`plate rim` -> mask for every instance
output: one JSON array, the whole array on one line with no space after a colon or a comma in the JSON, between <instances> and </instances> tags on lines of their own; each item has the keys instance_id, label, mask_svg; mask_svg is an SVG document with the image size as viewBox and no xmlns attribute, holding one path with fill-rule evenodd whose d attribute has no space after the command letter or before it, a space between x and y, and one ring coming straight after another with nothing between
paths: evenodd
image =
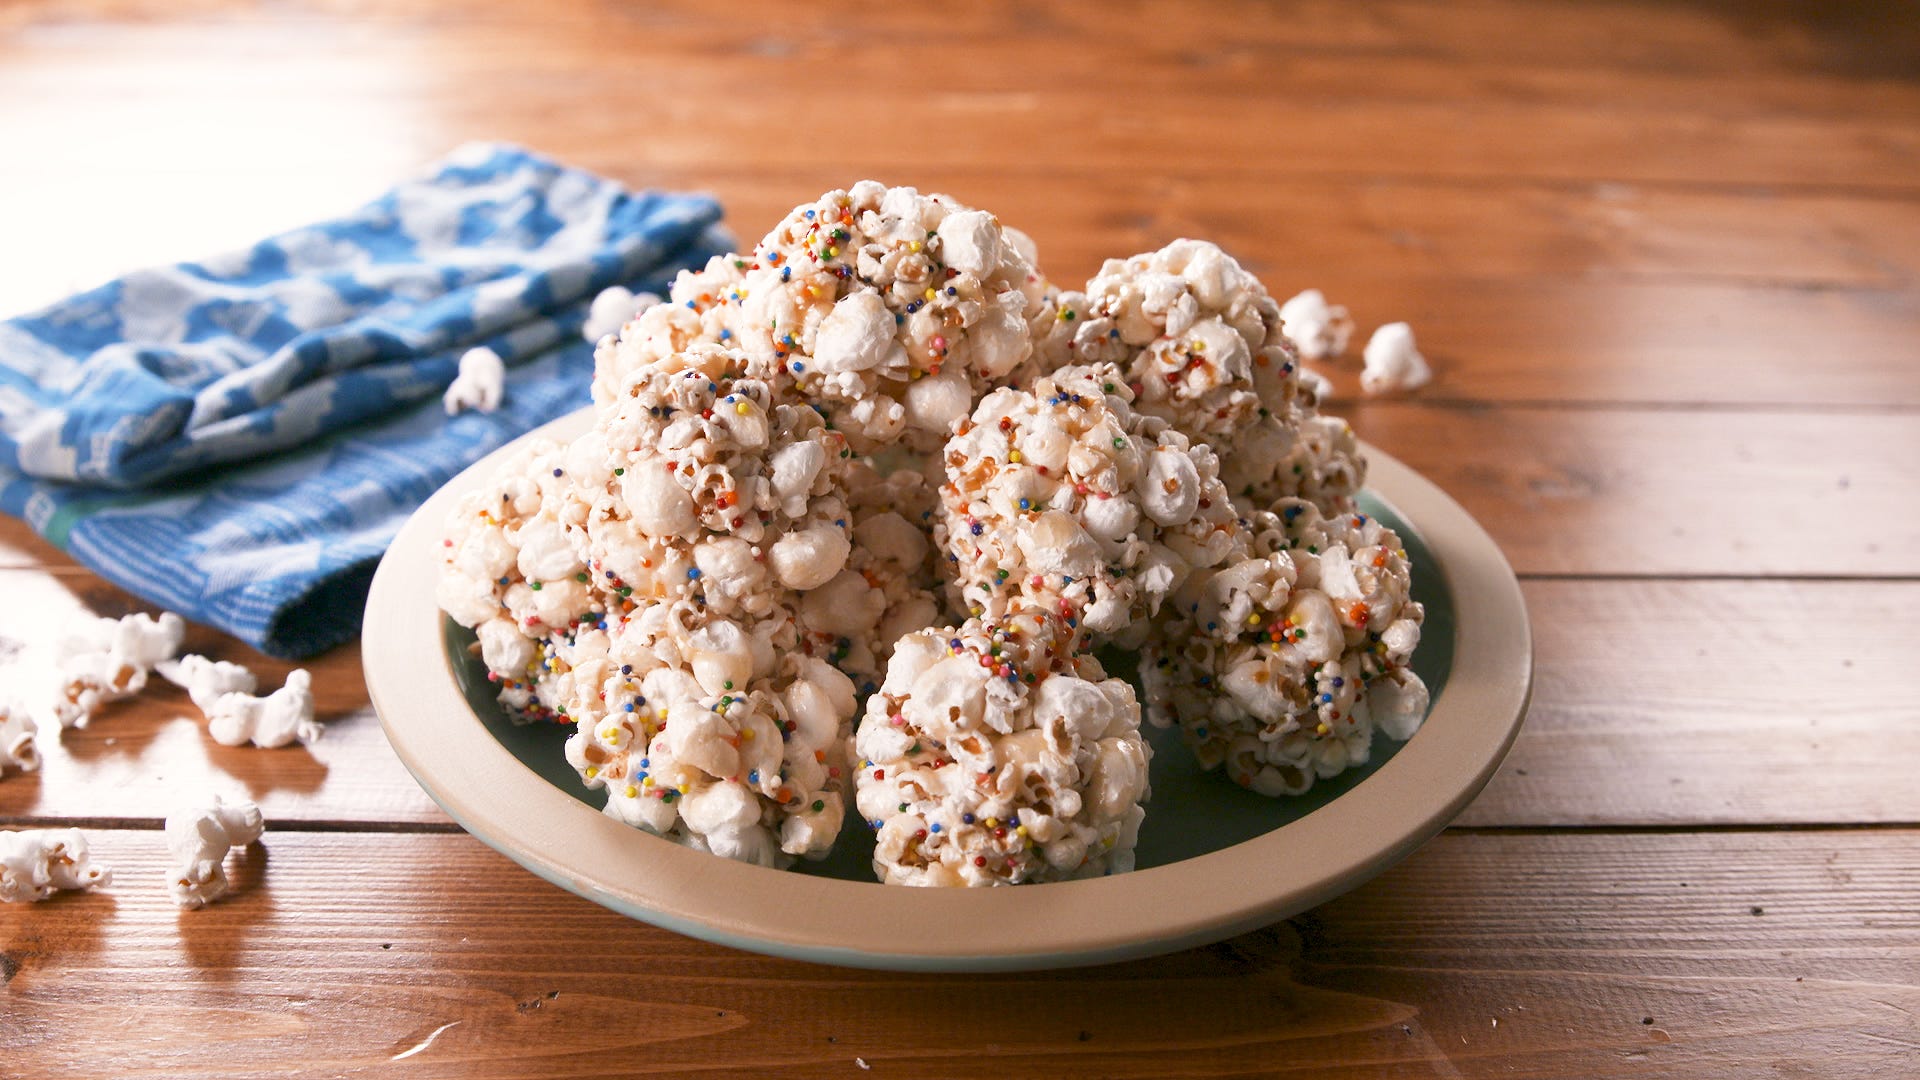
<instances>
[{"instance_id":1,"label":"plate rim","mask_svg":"<svg viewBox=\"0 0 1920 1080\"><path fill-rule=\"evenodd\" d=\"M1387 869L1441 831L1488 783L1516 738L1532 693L1533 655L1529 619L1517 578L1492 538L1457 502L1400 461L1364 441L1369 487L1413 525L1432 553L1454 605L1455 635L1452 670L1419 732L1365 781L1314 812L1253 839L1178 862L1095 879L996 889L913 889L787 873L700 853L619 823L546 782L488 734L465 700L443 649L435 592L442 526L452 505L527 440L570 438L592 422L589 406L540 427L494 451L450 480L408 518L375 571L363 621L362 662L369 696L390 745L417 782L460 827L548 882L646 923L743 950L834 965L916 971L1013 971L1088 965L1169 952L1255 929L1332 899Z\"/></svg>"}]
</instances>

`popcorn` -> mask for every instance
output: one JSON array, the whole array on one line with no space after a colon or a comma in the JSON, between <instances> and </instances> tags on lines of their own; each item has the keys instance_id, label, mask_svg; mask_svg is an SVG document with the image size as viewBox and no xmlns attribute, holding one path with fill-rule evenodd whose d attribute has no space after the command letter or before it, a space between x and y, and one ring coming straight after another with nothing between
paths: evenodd
<instances>
[{"instance_id":1,"label":"popcorn","mask_svg":"<svg viewBox=\"0 0 1920 1080\"><path fill-rule=\"evenodd\" d=\"M235 691L220 695L205 711L209 734L216 742L230 746L254 745L265 748L278 748L294 742L311 743L321 738L322 730L314 720L315 703L310 691L310 675L302 668L289 673L282 688L263 698L245 692Z\"/></svg>"},{"instance_id":2,"label":"popcorn","mask_svg":"<svg viewBox=\"0 0 1920 1080\"><path fill-rule=\"evenodd\" d=\"M585 332L595 342L594 426L570 444L532 443L454 509L437 599L464 626L511 716L571 723L566 756L615 819L700 850L773 867L826 855L843 823L853 749L863 756L856 801L880 835L875 869L890 883L988 884L1059 879L1129 869L1147 787L1139 703L1087 653L1097 643L1144 647L1157 659L1156 721L1183 724L1198 754L1256 790L1290 789L1363 758L1372 726L1409 735L1425 709L1425 689L1404 665L1420 628L1392 533L1347 520L1366 468L1350 427L1317 411L1326 381L1301 369L1283 312L1252 275L1213 244L1188 240L1105 266L1083 291L1053 289L1038 271L1031 238L949 198L865 181L796 208L750 252L717 257L674 281L669 299L634 315L624 288L602 292ZM1272 662L1215 608L1252 619L1255 604L1278 605L1285 656ZM1335 348L1347 322L1321 299L1314 347Z\"/></svg>"},{"instance_id":3,"label":"popcorn","mask_svg":"<svg viewBox=\"0 0 1920 1080\"><path fill-rule=\"evenodd\" d=\"M870 699L858 735L858 808L877 832L874 868L884 883L929 886L986 886L1092 877L1131 869L1146 796L1149 749L1139 734L1139 709L1129 684L1106 676L1091 655L1066 653L1048 631L1048 614L1035 607L1000 621L970 620L958 628L917 630L896 644L883 687Z\"/></svg>"},{"instance_id":4,"label":"popcorn","mask_svg":"<svg viewBox=\"0 0 1920 1080\"><path fill-rule=\"evenodd\" d=\"M1028 323L1038 310L1045 284L1030 262L1031 240L1013 240L990 214L969 209L949 198L866 181L796 208L746 256L716 260L698 275L683 275L672 288L671 304L687 313L645 317L597 355L596 386L616 384L620 375L703 340L743 348L756 374L818 406L860 453L905 440L923 450L934 449L982 391L1009 378L1032 354Z\"/></svg>"},{"instance_id":5,"label":"popcorn","mask_svg":"<svg viewBox=\"0 0 1920 1080\"><path fill-rule=\"evenodd\" d=\"M1067 352L1084 359L1104 359L1122 367L1138 411L1161 418L1192 441L1210 446L1220 460L1222 480L1243 512L1286 497L1304 496L1331 512L1346 509L1364 477L1364 464L1353 460L1325 463L1317 454L1340 447L1326 438L1303 442L1301 432L1319 422L1317 403L1325 394L1325 379L1304 373L1284 329L1282 311L1252 274L1212 243L1182 239L1154 252L1108 261L1087 287L1083 310L1074 294L1061 294L1061 315L1075 326ZM1057 341L1042 348L1057 356Z\"/></svg>"},{"instance_id":6,"label":"popcorn","mask_svg":"<svg viewBox=\"0 0 1920 1080\"><path fill-rule=\"evenodd\" d=\"M614 285L598 293L590 305L588 314L582 328L582 335L588 342L597 343L611 335L616 335L629 323L642 313L662 303L662 298L650 292L636 294L623 286Z\"/></svg>"},{"instance_id":7,"label":"popcorn","mask_svg":"<svg viewBox=\"0 0 1920 1080\"><path fill-rule=\"evenodd\" d=\"M141 612L117 620L102 618L61 643L59 691L53 709L62 727L85 727L99 705L132 697L145 687L151 667L176 655L184 639L185 627L180 616L166 611L157 620Z\"/></svg>"},{"instance_id":8,"label":"popcorn","mask_svg":"<svg viewBox=\"0 0 1920 1080\"><path fill-rule=\"evenodd\" d=\"M443 396L443 405L447 415L453 416L469 408L490 414L497 410L504 396L505 369L502 359L491 348L479 347L467 350L460 358L457 376L448 386Z\"/></svg>"},{"instance_id":9,"label":"popcorn","mask_svg":"<svg viewBox=\"0 0 1920 1080\"><path fill-rule=\"evenodd\" d=\"M1302 359L1316 361L1344 355L1355 326L1344 306L1330 305L1318 289L1307 289L1281 305L1279 312L1282 322L1282 331Z\"/></svg>"},{"instance_id":10,"label":"popcorn","mask_svg":"<svg viewBox=\"0 0 1920 1080\"><path fill-rule=\"evenodd\" d=\"M1362 388L1370 395L1416 390L1431 381L1431 370L1424 358L1416 349L1411 328L1404 321L1383 325L1375 331L1364 350L1364 368L1361 375Z\"/></svg>"},{"instance_id":11,"label":"popcorn","mask_svg":"<svg viewBox=\"0 0 1920 1080\"><path fill-rule=\"evenodd\" d=\"M1234 509L1217 477L1214 456L1156 419L1131 413L1118 371L1110 367L1067 368L1036 380L1031 391L1004 389L990 393L945 449L950 480L942 490L943 510L939 531L963 608L978 615L995 609L1004 590L1028 595L1087 633L1117 640L1137 628L1195 568L1214 565L1234 551L1237 529Z\"/></svg>"},{"instance_id":12,"label":"popcorn","mask_svg":"<svg viewBox=\"0 0 1920 1080\"><path fill-rule=\"evenodd\" d=\"M607 669L603 702L595 708L576 698L577 732L567 743L567 757L590 787L608 791L605 814L697 849L768 866L789 866L797 857L824 858L838 834L854 697L853 684L830 664L796 650L791 619L745 626L722 618L703 622L694 605L682 601L646 628L661 635L645 646L619 641L620 657L640 661Z\"/></svg>"},{"instance_id":13,"label":"popcorn","mask_svg":"<svg viewBox=\"0 0 1920 1080\"><path fill-rule=\"evenodd\" d=\"M4 775L7 766L11 765L23 771L31 772L38 769L41 760L34 740L38 730L37 721L17 702L0 700L0 775Z\"/></svg>"},{"instance_id":14,"label":"popcorn","mask_svg":"<svg viewBox=\"0 0 1920 1080\"><path fill-rule=\"evenodd\" d=\"M1169 606L1142 670L1153 724L1177 725L1205 769L1222 766L1236 783L1268 796L1302 794L1315 782L1366 762L1376 726L1393 739L1409 739L1426 713L1427 689L1407 665L1418 640L1424 609L1410 598L1410 568L1398 537L1380 521L1355 512L1328 519L1306 500L1291 499L1254 518L1250 554L1217 570L1197 573Z\"/></svg>"},{"instance_id":15,"label":"popcorn","mask_svg":"<svg viewBox=\"0 0 1920 1080\"><path fill-rule=\"evenodd\" d=\"M257 680L253 673L242 665L225 661L214 661L198 654L189 654L177 660L167 660L156 664L154 670L171 682L187 690L191 700L205 714L219 698L229 693L252 693L257 687Z\"/></svg>"},{"instance_id":16,"label":"popcorn","mask_svg":"<svg viewBox=\"0 0 1920 1080\"><path fill-rule=\"evenodd\" d=\"M84 890L111 884L112 870L92 863L86 838L78 829L59 829L0 832L0 902L36 902L48 898L55 890Z\"/></svg>"},{"instance_id":17,"label":"popcorn","mask_svg":"<svg viewBox=\"0 0 1920 1080\"><path fill-rule=\"evenodd\" d=\"M165 818L164 835L175 868L170 887L175 902L183 908L197 909L227 894L230 886L223 864L230 849L249 845L260 838L265 824L260 810L254 802L243 800L229 805L216 796L210 805L177 811Z\"/></svg>"}]
</instances>

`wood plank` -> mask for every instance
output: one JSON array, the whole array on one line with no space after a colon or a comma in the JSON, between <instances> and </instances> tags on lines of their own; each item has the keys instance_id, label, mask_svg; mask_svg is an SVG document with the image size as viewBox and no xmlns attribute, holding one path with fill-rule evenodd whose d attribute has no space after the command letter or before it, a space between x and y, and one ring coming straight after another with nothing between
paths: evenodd
<instances>
[{"instance_id":1,"label":"wood plank","mask_svg":"<svg viewBox=\"0 0 1920 1080\"><path fill-rule=\"evenodd\" d=\"M867 11L861 16L862 69L876 81L919 80L931 67L950 77L1000 69L1020 70L1022 85L1047 89L1103 82L1125 60L1130 86L1159 94L1203 84L1233 92L1385 102L1483 99L1489 96L1738 115L1746 112L1910 118L1918 90L1901 78L1920 58L1909 9L1897 4L1851 5L1811 23L1800 9L1751 4L1720 10L1684 8L1643 11L1624 21L1610 8L1574 3L1381 3L1360 12L1335 3L1216 4L1210 17L1191 18L1185 5L1160 2L1107 4L1095 9L997 2L942 12L937 43L917 12ZM95 6L116 20L138 22L144 40L169 44L190 39L210 61L251 60L290 29L326 32L305 47L320 51L343 44L383 60L420 46L404 33L429 26L440 33L439 64L473 77L511 71L572 77L613 48L651 68L663 59L689 62L689 89L708 95L744 89L718 78L725 61L803 69L837 63L846 47L846 26L807 9L767 2L735 4L736 21L719 27L697 1L619 10L579 0L542 4L536 13L503 4L478 8L435 0L368 7L350 2L268 10L214 1L200 4L197 19L176 4L123 1ZM5 13L41 47L68 47L84 36L108 38L122 28L72 24L73 5L19 3ZM1022 69L1021 62L1037 54L1048 62Z\"/></svg>"},{"instance_id":2,"label":"wood plank","mask_svg":"<svg viewBox=\"0 0 1920 1080\"><path fill-rule=\"evenodd\" d=\"M1920 629L1903 616L1920 604L1920 582L1535 580L1523 585L1536 622L1536 688L1531 712L1506 765L1459 823L1484 826L1920 823L1920 793L1908 776L1920 749L1920 676L1906 660L1920 647ZM356 646L347 646L311 664L328 736L310 749L261 750L212 744L183 694L164 685L107 711L89 728L42 740L43 770L0 778L0 822L33 823L74 820L154 820L195 792L227 790L257 799L280 821L445 826L449 824L393 756L366 699ZM40 668L61 623L89 611L118 614L144 606L81 570L49 574L0 570L0 585L18 586L35 623L0 612L0 649L15 651L0 667L0 693ZM273 686L289 665L259 656L232 639L196 627L188 648L250 664ZM1868 628L1857 635L1825 632L1846 625Z\"/></svg>"},{"instance_id":3,"label":"wood plank","mask_svg":"<svg viewBox=\"0 0 1920 1080\"><path fill-rule=\"evenodd\" d=\"M1920 822L1920 790L1912 783L1912 763L1920 760L1920 673L1910 659L1920 650L1920 624L1908 615L1920 604L1920 583L1740 581L1530 581L1524 583L1536 644L1536 687L1525 727L1498 776L1457 821L1464 825L1509 826Z\"/></svg>"},{"instance_id":4,"label":"wood plank","mask_svg":"<svg viewBox=\"0 0 1920 1080\"><path fill-rule=\"evenodd\" d=\"M357 644L349 644L304 664L312 673L317 715L327 734L316 744L272 749L221 746L206 735L204 719L184 693L156 675L137 698L103 707L87 728L41 732L42 766L37 772L0 775L0 822L27 823L49 820L158 821L178 805L217 792L258 800L270 817L324 822L450 824L394 756L367 701ZM59 640L88 617L156 610L87 572L53 573L32 569L0 569L0 696L41 702L51 695ZM268 689L279 686L294 665L263 656L233 638L199 626L191 626L185 650L248 665ZM43 723L56 728L58 723L43 712Z\"/></svg>"},{"instance_id":5,"label":"wood plank","mask_svg":"<svg viewBox=\"0 0 1920 1080\"><path fill-rule=\"evenodd\" d=\"M1893 577L1920 574L1920 514L1912 494L1920 488L1920 425L1907 415L1663 411L1623 409L1452 408L1416 403L1368 401L1347 411L1357 432L1427 476L1464 505L1489 530L1518 572L1525 574Z\"/></svg>"},{"instance_id":6,"label":"wood plank","mask_svg":"<svg viewBox=\"0 0 1920 1080\"><path fill-rule=\"evenodd\" d=\"M0 1023L13 1075L341 1075L377 1067L390 1074L468 1077L773 1072L781 1076L857 1075L859 1058L878 1075L1226 1076L1724 1076L1732 1060L1789 1076L1885 1077L1916 1061L1915 1010L1920 1008L1920 835L1905 831L1626 836L1445 835L1370 885L1299 918L1221 944L1150 961L1033 976L951 977L849 971L741 954L634 923L539 881L467 836L273 833L235 860L239 894L200 912L178 913L164 893L164 850L154 832L95 832L91 842L117 874L110 890L0 912L8 1007Z\"/></svg>"}]
</instances>

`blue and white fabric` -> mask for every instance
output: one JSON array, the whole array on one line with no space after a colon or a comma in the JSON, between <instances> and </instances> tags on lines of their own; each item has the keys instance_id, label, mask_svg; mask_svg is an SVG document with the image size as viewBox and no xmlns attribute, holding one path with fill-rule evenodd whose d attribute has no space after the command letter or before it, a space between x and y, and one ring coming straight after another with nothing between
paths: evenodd
<instances>
[{"instance_id":1,"label":"blue and white fabric","mask_svg":"<svg viewBox=\"0 0 1920 1080\"><path fill-rule=\"evenodd\" d=\"M373 566L409 512L462 468L517 435L587 403L593 350L579 333L592 297L611 284L664 293L675 272L731 249L717 202L705 195L639 192L511 146L469 146L347 217L286 233L227 256L138 272L0 325L0 510L21 518L76 560L146 600L230 632L273 655L305 657L355 633ZM508 363L506 401L496 413L445 417L439 400L465 350L485 344Z\"/></svg>"}]
</instances>

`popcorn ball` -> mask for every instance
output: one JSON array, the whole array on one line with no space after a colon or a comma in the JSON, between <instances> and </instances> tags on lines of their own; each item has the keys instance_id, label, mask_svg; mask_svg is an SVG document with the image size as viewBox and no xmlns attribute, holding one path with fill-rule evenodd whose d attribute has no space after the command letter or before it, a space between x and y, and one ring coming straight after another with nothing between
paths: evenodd
<instances>
[{"instance_id":1,"label":"popcorn ball","mask_svg":"<svg viewBox=\"0 0 1920 1080\"><path fill-rule=\"evenodd\" d=\"M1395 740L1409 739L1426 713L1427 689L1407 665L1420 637L1423 607L1410 599L1410 567L1397 535L1378 520L1357 512L1326 518L1307 500L1289 499L1253 519L1250 556L1195 575L1169 605L1142 670L1151 723L1178 726L1203 768L1222 767L1234 782L1265 795L1293 795L1366 760L1376 727Z\"/></svg>"},{"instance_id":2,"label":"popcorn ball","mask_svg":"<svg viewBox=\"0 0 1920 1080\"><path fill-rule=\"evenodd\" d=\"M758 370L777 372L799 397L813 404L863 452L906 441L925 451L936 448L985 388L1012 378L1033 352L1028 325L1038 311L1045 284L1028 257L1032 241L1008 233L993 216L945 197L866 181L796 208L747 255L717 258L704 271L676 280L669 304L643 315L630 333L602 348L596 363L609 373L600 383L701 340L743 348Z\"/></svg>"},{"instance_id":3,"label":"popcorn ball","mask_svg":"<svg viewBox=\"0 0 1920 1080\"><path fill-rule=\"evenodd\" d=\"M870 698L857 737L859 810L877 832L874 871L887 885L984 886L1074 879L1130 870L1148 788L1149 749L1139 733L1139 708L1129 683L1107 676L1090 654L1069 652L1052 632L1049 614L1018 600L1005 620L971 619L958 628L917 630L896 644L883 688Z\"/></svg>"},{"instance_id":4,"label":"popcorn ball","mask_svg":"<svg viewBox=\"0 0 1920 1080\"><path fill-rule=\"evenodd\" d=\"M1092 640L1127 640L1195 568L1215 565L1234 550L1238 528L1234 508L1216 477L1215 457L1157 419L1132 413L1118 371L1110 367L1072 367L1035 379L1030 390L1006 388L990 393L946 446L947 481L939 530L963 609L975 614L993 609L1004 592L1028 594Z\"/></svg>"},{"instance_id":5,"label":"popcorn ball","mask_svg":"<svg viewBox=\"0 0 1920 1080\"><path fill-rule=\"evenodd\" d=\"M1302 442L1301 433L1316 421L1320 379L1305 382L1295 350L1283 331L1282 311L1255 277L1213 243L1182 239L1154 252L1108 261L1086 287L1084 300L1070 293L1060 297L1062 321L1075 327L1064 346L1051 339L1042 352L1079 361L1101 360L1119 364L1132 391L1136 410L1161 418L1194 442L1210 445L1220 459L1222 481L1243 511L1258 508L1284 497L1305 496L1330 512L1345 509L1364 478L1364 463L1352 457L1325 464L1319 454L1339 452L1338 442L1324 438Z\"/></svg>"}]
</instances>

